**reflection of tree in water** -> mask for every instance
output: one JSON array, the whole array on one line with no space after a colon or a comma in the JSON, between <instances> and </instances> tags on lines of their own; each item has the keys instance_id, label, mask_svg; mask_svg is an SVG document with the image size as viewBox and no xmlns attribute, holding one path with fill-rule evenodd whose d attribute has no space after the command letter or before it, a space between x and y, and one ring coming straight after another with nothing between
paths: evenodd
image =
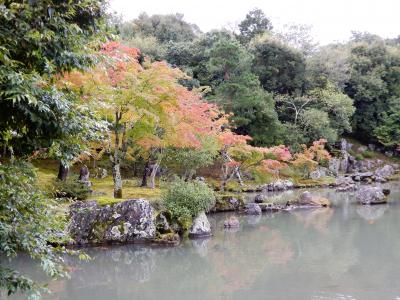
<instances>
[{"instance_id":1,"label":"reflection of tree in water","mask_svg":"<svg viewBox=\"0 0 400 300\"><path fill-rule=\"evenodd\" d=\"M237 232L226 231L218 232L215 239L210 240L209 245L215 251L211 251L208 259L213 267L217 280L208 292L211 299L213 295L222 295L229 298L233 294L239 290L250 288L255 282L270 265L283 265L289 262L293 257L293 252L288 243L284 241L277 230L270 229L266 224L267 216L260 217L254 216L245 216L241 217L241 222L242 230ZM223 218L220 222L212 223L218 228L223 227ZM257 224L257 228L253 227Z\"/></svg>"}]
</instances>

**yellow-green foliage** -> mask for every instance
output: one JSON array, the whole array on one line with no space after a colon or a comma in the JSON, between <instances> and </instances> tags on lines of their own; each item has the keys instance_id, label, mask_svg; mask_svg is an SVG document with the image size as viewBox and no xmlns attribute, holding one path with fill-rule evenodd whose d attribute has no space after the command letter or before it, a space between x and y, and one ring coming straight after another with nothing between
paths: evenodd
<instances>
[{"instance_id":1,"label":"yellow-green foliage","mask_svg":"<svg viewBox=\"0 0 400 300\"><path fill-rule=\"evenodd\" d=\"M293 178L295 185L302 188L306 188L318 186L327 185L335 183L335 179L336 178L327 176L319 179L309 179L297 178Z\"/></svg>"}]
</instances>

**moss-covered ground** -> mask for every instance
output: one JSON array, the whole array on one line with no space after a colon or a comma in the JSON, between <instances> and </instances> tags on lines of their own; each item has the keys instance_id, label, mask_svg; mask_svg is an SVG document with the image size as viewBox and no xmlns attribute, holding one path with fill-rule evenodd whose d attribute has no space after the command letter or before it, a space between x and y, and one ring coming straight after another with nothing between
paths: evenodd
<instances>
[{"instance_id":1,"label":"moss-covered ground","mask_svg":"<svg viewBox=\"0 0 400 300\"><path fill-rule=\"evenodd\" d=\"M134 178L123 181L123 199L115 199L113 196L113 181L111 175L103 179L99 179L91 178L93 194L86 200L95 200L102 205L111 204L134 198L144 198L153 201L160 199L164 189L159 187L154 189L141 187L139 185L139 178ZM58 173L58 162L51 160L35 160L33 162L37 175L37 180L38 186L47 192L51 192ZM70 171L70 176L74 176L77 177L79 172L79 166L75 166Z\"/></svg>"}]
</instances>

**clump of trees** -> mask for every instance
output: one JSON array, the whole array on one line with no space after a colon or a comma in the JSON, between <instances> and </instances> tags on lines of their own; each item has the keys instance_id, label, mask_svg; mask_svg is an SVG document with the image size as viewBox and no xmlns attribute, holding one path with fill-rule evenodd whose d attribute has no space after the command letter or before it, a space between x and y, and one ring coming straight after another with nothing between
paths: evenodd
<instances>
[{"instance_id":1,"label":"clump of trees","mask_svg":"<svg viewBox=\"0 0 400 300\"><path fill-rule=\"evenodd\" d=\"M392 149L398 146L398 130L396 114L398 103L398 90L399 44L396 39L386 40L370 34L356 33L349 42L342 44L338 43L320 47L312 40L309 27L301 25L289 24L284 31L275 31L271 22L261 10L255 9L248 13L236 29L231 30L227 29L201 33L187 22L185 28L192 28L192 35L184 41L170 38L167 42L162 42L156 29L147 31L144 35L148 38L156 38L163 46L165 50L157 59L164 60L186 72L192 78L183 82L188 88L208 87L206 97L207 101L218 103L227 113L233 112L231 120L236 126L235 133L253 136L251 144L266 146L282 143L288 144L295 150L299 150L302 143L308 143L323 138L332 143L341 135L346 134L367 142L380 144ZM143 30L132 27L132 36L143 35ZM171 16L158 16L153 16L167 23ZM127 41L131 39L121 31L121 37ZM139 18L127 23L132 24L141 23ZM182 29L178 29L176 35L180 36ZM178 22L186 22L181 17ZM126 22L118 27L123 28Z\"/></svg>"}]
</instances>

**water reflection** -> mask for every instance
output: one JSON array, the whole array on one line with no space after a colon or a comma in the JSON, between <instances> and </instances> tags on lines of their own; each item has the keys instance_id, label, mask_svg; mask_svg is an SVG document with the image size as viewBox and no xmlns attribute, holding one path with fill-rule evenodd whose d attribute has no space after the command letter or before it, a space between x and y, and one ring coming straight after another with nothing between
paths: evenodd
<instances>
[{"instance_id":1,"label":"water reflection","mask_svg":"<svg viewBox=\"0 0 400 300\"><path fill-rule=\"evenodd\" d=\"M367 221L370 224L374 224L376 220L380 219L388 208L388 205L374 205L372 206L368 205L365 205L357 207L357 214Z\"/></svg>"},{"instance_id":2,"label":"water reflection","mask_svg":"<svg viewBox=\"0 0 400 300\"><path fill-rule=\"evenodd\" d=\"M95 248L87 250L93 259L86 263L73 258L66 259L72 271L70 280L59 280L50 284L53 294L46 299L102 300L161 299L165 300L202 299L297 299L393 299L400 294L398 279L400 275L400 240L397 235L400 224L400 205L395 204L400 198L400 187L392 183L391 203L384 206L359 206L355 204L354 194L337 193L333 190L317 190L313 192L330 199L334 203L332 208L287 212L258 216L239 216L240 228L225 230L222 223L232 214L218 214L209 216L214 234L212 238L186 241L178 247L165 247L157 248L134 245ZM18 267L30 269L35 275L35 267L26 259L20 259L17 263ZM300 191L280 195L282 201L288 201L287 197L296 197ZM375 224L367 227L366 222Z\"/></svg>"},{"instance_id":3,"label":"water reflection","mask_svg":"<svg viewBox=\"0 0 400 300\"><path fill-rule=\"evenodd\" d=\"M316 209L293 211L290 213L295 216L297 220L303 224L305 228L309 228L311 225L315 229L324 234L328 233L328 223L333 215L334 209L330 208L316 208Z\"/></svg>"}]
</instances>

